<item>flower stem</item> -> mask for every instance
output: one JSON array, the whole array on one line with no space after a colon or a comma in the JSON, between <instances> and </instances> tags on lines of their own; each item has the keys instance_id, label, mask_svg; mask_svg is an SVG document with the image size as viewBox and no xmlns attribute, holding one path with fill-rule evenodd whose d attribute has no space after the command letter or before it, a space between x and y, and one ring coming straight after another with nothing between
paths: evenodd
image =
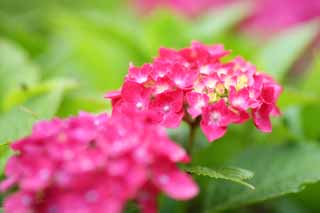
<instances>
[{"instance_id":1,"label":"flower stem","mask_svg":"<svg viewBox=\"0 0 320 213\"><path fill-rule=\"evenodd\" d=\"M200 119L198 118L194 120L193 121L188 123L189 125L189 134L187 148L187 152L191 157L192 153L193 148L196 135L196 131L199 125L200 121Z\"/></svg>"},{"instance_id":2,"label":"flower stem","mask_svg":"<svg viewBox=\"0 0 320 213\"><path fill-rule=\"evenodd\" d=\"M189 134L187 148L187 153L191 156L192 154L193 146L196 134L196 132L197 126L192 124L188 127L190 127L189 130Z\"/></svg>"}]
</instances>

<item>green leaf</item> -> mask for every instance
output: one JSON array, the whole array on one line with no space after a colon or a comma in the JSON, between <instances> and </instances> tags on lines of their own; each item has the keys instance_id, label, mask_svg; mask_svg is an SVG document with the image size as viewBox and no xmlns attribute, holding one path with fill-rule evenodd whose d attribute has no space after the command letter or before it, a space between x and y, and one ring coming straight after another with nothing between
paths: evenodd
<instances>
[{"instance_id":1,"label":"green leaf","mask_svg":"<svg viewBox=\"0 0 320 213\"><path fill-rule=\"evenodd\" d=\"M124 212L129 213L139 213L140 211L139 212L139 207L137 203L131 201L126 204Z\"/></svg>"},{"instance_id":2,"label":"green leaf","mask_svg":"<svg viewBox=\"0 0 320 213\"><path fill-rule=\"evenodd\" d=\"M116 43L122 48L131 53L131 59L135 62L139 62L143 63L147 60L150 60L150 52L149 52L142 23L137 19L133 17L130 13L111 14L107 16L104 12L101 13L96 12L92 13L85 14L85 20L93 27L92 31L96 31L103 35L103 38ZM115 24L115 17L117 22Z\"/></svg>"},{"instance_id":3,"label":"green leaf","mask_svg":"<svg viewBox=\"0 0 320 213\"><path fill-rule=\"evenodd\" d=\"M18 138L24 136L29 133L32 127L33 123L40 119L48 119L52 117L57 111L61 103L65 89L66 89L67 85L63 83L56 82L56 86L46 93L33 97L29 100L22 104L15 107L10 111L1 115L0 116L0 127L1 131L0 140L0 144L9 142Z\"/></svg>"},{"instance_id":4,"label":"green leaf","mask_svg":"<svg viewBox=\"0 0 320 213\"><path fill-rule=\"evenodd\" d=\"M81 87L89 90L102 91L109 89L114 89L119 88L128 69L129 61L141 57L136 49L132 50L133 46L128 46L128 44L119 38L117 39L110 35L108 25L96 26L96 21L88 20L84 17L73 14L72 13L67 15L58 13L55 17L54 21L56 25L55 30L55 35L52 43L49 45L47 53L43 55L40 62L46 72L45 77L63 77L76 79L81 83ZM128 35L131 33L124 32Z\"/></svg>"},{"instance_id":5,"label":"green leaf","mask_svg":"<svg viewBox=\"0 0 320 213\"><path fill-rule=\"evenodd\" d=\"M9 147L9 143L4 143L0 144L0 176L3 173L6 162L9 157L12 153L11 149Z\"/></svg>"},{"instance_id":6,"label":"green leaf","mask_svg":"<svg viewBox=\"0 0 320 213\"><path fill-rule=\"evenodd\" d=\"M300 55L315 38L319 29L319 22L309 22L311 23L304 24L285 31L272 39L262 48L261 52L257 54L256 60L261 69L265 70L265 71L274 76L277 80L282 81L285 76L290 68Z\"/></svg>"},{"instance_id":7,"label":"green leaf","mask_svg":"<svg viewBox=\"0 0 320 213\"><path fill-rule=\"evenodd\" d=\"M311 105L308 105L301 109L300 118L303 131L305 135L308 139L312 139L319 140L320 136L319 127L319 117L320 109L319 104L315 104Z\"/></svg>"},{"instance_id":8,"label":"green leaf","mask_svg":"<svg viewBox=\"0 0 320 213\"><path fill-rule=\"evenodd\" d=\"M172 11L162 10L157 10L153 15L144 21L144 33L145 37L144 37L152 55L156 55L158 50L161 46L173 48L180 48L190 44L190 40L186 32L189 26L187 22L182 18L178 16L173 14Z\"/></svg>"},{"instance_id":9,"label":"green leaf","mask_svg":"<svg viewBox=\"0 0 320 213\"><path fill-rule=\"evenodd\" d=\"M301 110L302 108L298 106L292 106L294 107L289 107L284 111L283 116L284 121L286 126L286 128L289 132L294 138L293 139L296 141L303 141L305 138L305 132L303 131L302 122ZM290 140L291 138L289 137L288 137L283 140Z\"/></svg>"},{"instance_id":10,"label":"green leaf","mask_svg":"<svg viewBox=\"0 0 320 213\"><path fill-rule=\"evenodd\" d=\"M250 180L257 189L253 191L249 191L235 185L231 185L227 183L210 183L205 204L207 211L205 212L211 212L216 210L220 210L233 208L262 201L290 193L295 193L302 190L306 184L314 183L320 180L320 168L316 165L320 165L320 148L318 144L306 143L299 144L260 145L245 151L233 160L235 165L252 170L256 175Z\"/></svg>"},{"instance_id":11,"label":"green leaf","mask_svg":"<svg viewBox=\"0 0 320 213\"><path fill-rule=\"evenodd\" d=\"M230 6L226 6L222 9L209 11L210 12L195 23L191 25L190 35L191 39L207 40L212 38L216 38L223 35L233 27L244 19L248 15L249 9L250 4L244 4L243 2L240 4L231 4Z\"/></svg>"},{"instance_id":12,"label":"green leaf","mask_svg":"<svg viewBox=\"0 0 320 213\"><path fill-rule=\"evenodd\" d=\"M38 75L38 71L37 67L30 62L26 53L21 49L19 47L8 41L0 39L0 100L9 92L15 89L24 88L28 87L37 83L39 77ZM0 104L0 111L2 110L2 106Z\"/></svg>"},{"instance_id":13,"label":"green leaf","mask_svg":"<svg viewBox=\"0 0 320 213\"><path fill-rule=\"evenodd\" d=\"M267 202L268 207L269 207L268 211L272 212L281 213L289 213L287 212L294 213L307 213L311 210L304 208L305 207L298 202L294 202L294 200L291 200L285 197L283 198L281 198L274 201Z\"/></svg>"},{"instance_id":14,"label":"green leaf","mask_svg":"<svg viewBox=\"0 0 320 213\"><path fill-rule=\"evenodd\" d=\"M313 94L315 97L316 101L309 103L311 102L304 102L306 103L301 110L300 117L300 119L302 123L303 130L305 134L306 137L309 138L318 140L320 138L320 134L319 130L318 125L319 120L317 115L320 113L320 86L319 82L320 74L320 52L316 54L316 55L310 70L306 73L306 78L302 81L301 82L301 89L304 93L309 94Z\"/></svg>"},{"instance_id":15,"label":"green leaf","mask_svg":"<svg viewBox=\"0 0 320 213\"><path fill-rule=\"evenodd\" d=\"M196 167L189 167L185 169L188 172L193 173L197 175L203 176L207 176L211 178L220 179L222 179L238 183L248 187L252 189L255 189L255 187L248 183L244 181L244 180L252 178L254 175L251 171L239 168L234 168L230 167L218 169L213 169L206 167L198 166L194 166Z\"/></svg>"},{"instance_id":16,"label":"green leaf","mask_svg":"<svg viewBox=\"0 0 320 213\"><path fill-rule=\"evenodd\" d=\"M314 93L320 96L320 86L319 82L320 74L320 53L318 53L316 57L314 59L311 69L307 74L307 76L302 83L302 89L306 92L310 93ZM319 98L318 99L319 101Z\"/></svg>"},{"instance_id":17,"label":"green leaf","mask_svg":"<svg viewBox=\"0 0 320 213\"><path fill-rule=\"evenodd\" d=\"M320 101L319 96L312 92L304 91L300 89L299 90L294 88L285 88L279 99L278 104L279 106L282 110L291 106L295 106L297 105L301 106L317 103L315 104L320 104Z\"/></svg>"},{"instance_id":18,"label":"green leaf","mask_svg":"<svg viewBox=\"0 0 320 213\"><path fill-rule=\"evenodd\" d=\"M188 202L187 201L183 202L170 198L165 195L160 195L160 196L158 199L158 203L159 207L158 212L161 213L166 213L170 212L179 213L183 213L187 212L187 206Z\"/></svg>"},{"instance_id":19,"label":"green leaf","mask_svg":"<svg viewBox=\"0 0 320 213\"><path fill-rule=\"evenodd\" d=\"M57 88L63 87L66 91L68 89L72 89L77 86L76 85L75 81L64 79L56 79L52 80L49 80L29 87L23 88L17 88L12 90L4 97L3 102L3 107L5 112L15 106L20 104L34 96L42 94L47 92L52 91Z\"/></svg>"},{"instance_id":20,"label":"green leaf","mask_svg":"<svg viewBox=\"0 0 320 213\"><path fill-rule=\"evenodd\" d=\"M32 14L28 12L24 13L18 12L17 16L11 13L7 13L0 10L0 34L4 37L9 38L13 41L17 43L27 51L32 56L39 56L46 47L47 45L47 35L46 33L48 29L49 25L47 17L47 12L43 10L33 10ZM3 9L1 6L0 4L0 8Z\"/></svg>"},{"instance_id":21,"label":"green leaf","mask_svg":"<svg viewBox=\"0 0 320 213\"><path fill-rule=\"evenodd\" d=\"M57 115L63 117L78 113L80 109L81 110L91 112L99 112L109 110L111 109L111 105L110 101L104 99L102 94L89 93L84 91L75 91L65 96Z\"/></svg>"}]
</instances>

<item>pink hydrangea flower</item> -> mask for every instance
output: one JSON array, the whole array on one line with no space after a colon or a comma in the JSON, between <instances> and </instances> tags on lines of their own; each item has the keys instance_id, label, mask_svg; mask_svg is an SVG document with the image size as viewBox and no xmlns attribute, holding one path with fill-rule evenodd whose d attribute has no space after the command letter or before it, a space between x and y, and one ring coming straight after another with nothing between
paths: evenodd
<instances>
[{"instance_id":1,"label":"pink hydrangea flower","mask_svg":"<svg viewBox=\"0 0 320 213\"><path fill-rule=\"evenodd\" d=\"M1 192L9 191L13 187L17 187L17 191L10 195L5 199L3 207L5 212L15 213L30 212L64 212L68 213L109 212L115 213L122 212L127 201L132 200L137 201L143 212L156 212L156 201L158 194L162 191L173 199L186 200L194 197L198 192L198 187L189 175L178 168L176 163L187 163L189 159L184 149L173 142L167 137L164 129L150 122L149 116L139 116L132 109L129 117L117 113L110 119L106 114L94 115L82 113L78 116L65 119L54 119L50 121L42 121L35 125L31 135L15 142L11 146L16 154L8 160L5 170L6 179L0 185Z\"/></svg>"},{"instance_id":2,"label":"pink hydrangea flower","mask_svg":"<svg viewBox=\"0 0 320 213\"><path fill-rule=\"evenodd\" d=\"M138 112L151 114L152 120L157 123L169 128L174 128L179 126L183 119L189 122L196 122L200 116L202 130L210 142L223 136L226 132L229 125L243 123L252 117L257 128L264 132L271 132L271 126L270 116L278 116L280 112L276 105L282 89L270 76L258 72L255 66L240 57L237 57L230 61L222 62L221 59L229 53L220 45L207 46L198 42L193 42L190 47L179 50L161 48L159 52L159 56L154 59L153 63L148 64L148 75L144 77L147 81L139 82L136 77L145 69L146 65L140 68L136 67L135 75L130 71L121 89L118 93L112 92L107 94L106 97L112 100L114 112L124 112L133 109Z\"/></svg>"}]
</instances>

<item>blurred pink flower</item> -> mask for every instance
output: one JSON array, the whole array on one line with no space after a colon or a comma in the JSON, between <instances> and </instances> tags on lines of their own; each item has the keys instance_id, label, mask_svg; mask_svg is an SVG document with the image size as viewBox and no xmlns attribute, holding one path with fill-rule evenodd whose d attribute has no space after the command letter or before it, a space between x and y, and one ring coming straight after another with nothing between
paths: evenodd
<instances>
[{"instance_id":1,"label":"blurred pink flower","mask_svg":"<svg viewBox=\"0 0 320 213\"><path fill-rule=\"evenodd\" d=\"M203 14L209 10L225 5L236 2L252 2L252 9L247 20L246 19L243 28L259 32L270 31L278 31L284 28L289 27L302 22L311 20L320 17L320 0L245 0L136 0L137 6L143 11L149 11L161 7L165 7L170 8L184 15L191 17Z\"/></svg>"},{"instance_id":2,"label":"blurred pink flower","mask_svg":"<svg viewBox=\"0 0 320 213\"><path fill-rule=\"evenodd\" d=\"M198 15L214 6L222 5L228 2L235 1L233 0L134 0L141 11L147 12L155 9L159 7L167 7L177 11L185 15L192 16Z\"/></svg>"},{"instance_id":3,"label":"blurred pink flower","mask_svg":"<svg viewBox=\"0 0 320 213\"><path fill-rule=\"evenodd\" d=\"M35 125L31 135L12 144L12 149L17 153L8 160L5 170L6 179L0 185L0 191L11 191L13 186L17 187L17 191L7 197L4 202L4 211L9 213L35 212L96 213L108 212L113 213L122 212L127 201L136 200L144 212L156 212L156 202L157 196L161 190L172 198L179 200L186 200L194 197L198 192L198 187L189 175L178 168L176 162L184 163L190 160L183 149L168 138L164 129L149 122L148 117L137 115L132 110L130 116L117 114L110 118L105 114L97 115L82 113L78 116L62 120L57 118L50 121L42 121Z\"/></svg>"},{"instance_id":4,"label":"blurred pink flower","mask_svg":"<svg viewBox=\"0 0 320 213\"><path fill-rule=\"evenodd\" d=\"M153 63L148 64L148 70L146 73L144 64L141 68L135 67L135 72L131 71L131 66L121 89L118 93L112 92L107 94L106 97L112 100L113 109L113 113L126 113L128 110L143 114L149 113L152 121L169 128L177 128L184 118L188 122L196 122L196 118L200 117L202 130L207 137L209 141L213 141L223 136L226 132L229 125L233 123L239 124L247 121L250 117L250 112L257 128L264 132L271 132L271 127L270 116L276 116L280 114L276 104L282 89L271 77L257 71L255 66L238 56L232 60L225 62L220 61L224 57L230 53L224 49L222 45L215 45L207 46L195 41L193 41L190 47L179 50L164 48L160 48L159 52L159 56L154 59ZM141 82L139 77L143 72L146 80ZM158 75L155 73L162 73Z\"/></svg>"},{"instance_id":5,"label":"blurred pink flower","mask_svg":"<svg viewBox=\"0 0 320 213\"><path fill-rule=\"evenodd\" d=\"M302 22L309 21L315 18L320 18L320 0L258 0L254 0L254 5L251 16L246 21L244 27L254 30L259 31L278 31L285 28L293 26Z\"/></svg>"}]
</instances>

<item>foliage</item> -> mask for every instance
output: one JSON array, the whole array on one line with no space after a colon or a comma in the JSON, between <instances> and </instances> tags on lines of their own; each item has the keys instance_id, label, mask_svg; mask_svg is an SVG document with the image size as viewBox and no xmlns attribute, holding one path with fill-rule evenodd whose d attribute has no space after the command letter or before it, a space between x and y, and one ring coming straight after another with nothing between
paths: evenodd
<instances>
[{"instance_id":1,"label":"foliage","mask_svg":"<svg viewBox=\"0 0 320 213\"><path fill-rule=\"evenodd\" d=\"M319 146L314 144L309 144L306 142L299 144L263 145L245 151L238 156L233 160L237 165L252 169L257 175L252 179L252 183L256 186L256 190L250 191L240 188L236 186L224 183L220 184L210 184L206 202L208 211L211 209L224 209L238 207L238 206L265 200L280 196L288 193L299 192L308 184L314 183L320 180L320 170L314 167L314 164L320 163Z\"/></svg>"}]
</instances>

